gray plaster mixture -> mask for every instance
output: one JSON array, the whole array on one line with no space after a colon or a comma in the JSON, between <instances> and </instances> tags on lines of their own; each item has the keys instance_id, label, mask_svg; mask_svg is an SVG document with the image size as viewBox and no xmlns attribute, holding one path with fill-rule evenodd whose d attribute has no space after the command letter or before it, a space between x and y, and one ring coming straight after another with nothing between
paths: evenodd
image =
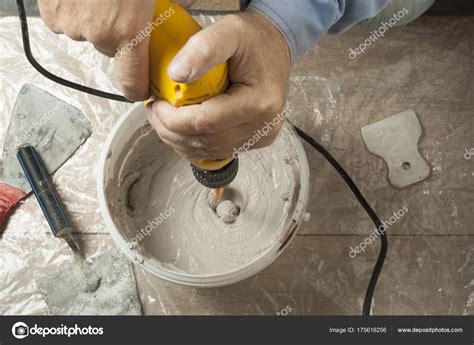
<instances>
[{"instance_id":1,"label":"gray plaster mixture","mask_svg":"<svg viewBox=\"0 0 474 345\"><path fill-rule=\"evenodd\" d=\"M234 181L226 188L220 203L216 204L213 191L204 187L197 182L192 174L189 162L181 158L169 147L163 143L148 124L134 134L119 158L118 167L107 184L106 191L111 204L112 217L125 238L136 247L142 255L164 268L195 275L208 275L221 274L238 269L256 260L276 244L284 242L287 236L293 209L297 199L299 164L289 129L284 126L273 145L267 148L249 151L239 157L239 172Z\"/></svg>"}]
</instances>

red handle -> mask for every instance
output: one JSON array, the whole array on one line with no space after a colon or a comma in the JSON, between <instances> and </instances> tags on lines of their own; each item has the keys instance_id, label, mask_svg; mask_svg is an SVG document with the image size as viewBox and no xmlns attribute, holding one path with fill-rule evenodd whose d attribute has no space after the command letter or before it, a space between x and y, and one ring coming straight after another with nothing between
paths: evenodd
<instances>
[{"instance_id":1,"label":"red handle","mask_svg":"<svg viewBox=\"0 0 474 345\"><path fill-rule=\"evenodd\" d=\"M9 213L19 202L26 194L26 193L21 190L14 187L5 183L0 182L0 232L3 228L3 224L5 226L7 217Z\"/></svg>"}]
</instances>

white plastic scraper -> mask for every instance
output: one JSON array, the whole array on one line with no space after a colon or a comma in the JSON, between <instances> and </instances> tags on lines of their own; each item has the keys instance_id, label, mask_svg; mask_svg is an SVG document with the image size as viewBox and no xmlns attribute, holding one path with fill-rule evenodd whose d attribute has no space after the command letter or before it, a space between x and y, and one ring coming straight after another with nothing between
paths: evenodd
<instances>
[{"instance_id":1,"label":"white plastic scraper","mask_svg":"<svg viewBox=\"0 0 474 345\"><path fill-rule=\"evenodd\" d=\"M373 123L362 128L361 133L368 150L372 153L383 158L388 166L388 180L394 187L403 188L423 180L429 176L430 171L430 167L426 160L421 156L418 150L418 144L422 131L420 123L417 116L414 111L409 109L386 119Z\"/></svg>"}]
</instances>

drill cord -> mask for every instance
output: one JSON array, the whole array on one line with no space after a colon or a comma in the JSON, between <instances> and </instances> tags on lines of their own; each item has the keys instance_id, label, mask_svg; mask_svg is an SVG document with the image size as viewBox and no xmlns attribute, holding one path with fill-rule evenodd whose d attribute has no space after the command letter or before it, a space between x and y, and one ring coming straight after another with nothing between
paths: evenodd
<instances>
[{"instance_id":1,"label":"drill cord","mask_svg":"<svg viewBox=\"0 0 474 345\"><path fill-rule=\"evenodd\" d=\"M299 128L293 125L298 135L314 148L331 164L348 186L357 199L378 229L382 226L382 222L367 201L357 186L345 170L329 152L320 144ZM388 249L388 239L386 234L383 231L380 236L381 242L381 246L379 254L370 279L364 300L363 309L363 316L370 316L372 300L378 278L381 272Z\"/></svg>"},{"instance_id":2,"label":"drill cord","mask_svg":"<svg viewBox=\"0 0 474 345\"><path fill-rule=\"evenodd\" d=\"M121 95L113 94L92 88L75 83L57 76L48 71L39 64L32 55L29 38L27 19L23 0L16 0L20 19L24 51L27 59L34 68L45 77L55 82L73 89L103 98L122 102L133 103ZM377 215L366 200L356 185L347 173L330 153L326 149L298 127L294 126L298 135L319 152L333 167L343 179L346 183L378 229L379 229L382 223ZM379 255L375 265L367 288L363 306L363 316L370 316L372 300L377 281L383 265L388 249L388 240L386 234L382 233L380 237L381 241L381 247Z\"/></svg>"},{"instance_id":3,"label":"drill cord","mask_svg":"<svg viewBox=\"0 0 474 345\"><path fill-rule=\"evenodd\" d=\"M26 57L32 66L40 73L47 78L55 82L76 90L100 97L123 102L133 103L121 95L109 93L75 83L57 76L53 74L41 66L32 55L29 38L27 19L26 13L23 0L16 0L21 26L23 46Z\"/></svg>"}]
</instances>

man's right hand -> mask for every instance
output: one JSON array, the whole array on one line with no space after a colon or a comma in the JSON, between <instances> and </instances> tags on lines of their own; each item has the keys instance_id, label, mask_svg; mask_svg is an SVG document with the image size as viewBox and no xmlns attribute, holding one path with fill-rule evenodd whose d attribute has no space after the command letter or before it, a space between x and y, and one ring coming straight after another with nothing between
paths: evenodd
<instances>
[{"instance_id":1,"label":"man's right hand","mask_svg":"<svg viewBox=\"0 0 474 345\"><path fill-rule=\"evenodd\" d=\"M153 17L156 0L66 0L38 0L39 7L42 19L53 32L66 35L75 41L87 41L92 43L98 51L110 57L116 56L115 63L115 75L125 97L132 101L141 101L149 98L149 70L148 55L149 37L145 35L139 42L130 49L124 50L127 44L136 39L140 30L144 30Z\"/></svg>"}]
</instances>

